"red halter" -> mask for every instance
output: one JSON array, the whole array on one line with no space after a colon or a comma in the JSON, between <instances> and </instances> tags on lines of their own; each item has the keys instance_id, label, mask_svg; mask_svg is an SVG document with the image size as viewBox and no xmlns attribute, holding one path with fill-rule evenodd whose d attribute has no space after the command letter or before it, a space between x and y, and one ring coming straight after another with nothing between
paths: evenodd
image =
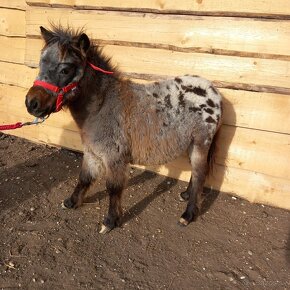
<instances>
[{"instance_id":1,"label":"red halter","mask_svg":"<svg viewBox=\"0 0 290 290\"><path fill-rule=\"evenodd\" d=\"M36 80L33 85L34 86L39 86L49 90L53 92L58 93L56 103L56 107L55 112L56 112L60 111L63 105L63 100L64 94L65 94L70 91L75 90L78 85L78 82L74 82L66 86L61 88L44 81ZM89 66L95 70L95 71L99 71L105 74L113 74L113 72L104 70L96 66L89 62L88 61Z\"/></svg>"}]
</instances>

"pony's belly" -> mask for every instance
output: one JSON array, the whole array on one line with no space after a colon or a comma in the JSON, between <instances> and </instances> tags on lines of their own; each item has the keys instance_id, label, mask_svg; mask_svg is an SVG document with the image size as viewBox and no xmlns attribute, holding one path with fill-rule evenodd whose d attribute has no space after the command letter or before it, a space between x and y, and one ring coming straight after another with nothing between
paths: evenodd
<instances>
[{"instance_id":1,"label":"pony's belly","mask_svg":"<svg viewBox=\"0 0 290 290\"><path fill-rule=\"evenodd\" d=\"M154 140L155 142L148 140L139 140L138 144L135 143L132 152L132 163L142 165L161 165L172 161L182 155L188 148L192 141L190 137L181 139L177 137L170 136L173 138L169 138L158 140Z\"/></svg>"},{"instance_id":2,"label":"pony's belly","mask_svg":"<svg viewBox=\"0 0 290 290\"><path fill-rule=\"evenodd\" d=\"M174 160L179 157L182 153L180 155L174 156L175 155L169 156L159 156L161 155L153 156L139 156L135 158L133 158L132 163L133 164L147 166L153 166L162 165L170 162Z\"/></svg>"}]
</instances>

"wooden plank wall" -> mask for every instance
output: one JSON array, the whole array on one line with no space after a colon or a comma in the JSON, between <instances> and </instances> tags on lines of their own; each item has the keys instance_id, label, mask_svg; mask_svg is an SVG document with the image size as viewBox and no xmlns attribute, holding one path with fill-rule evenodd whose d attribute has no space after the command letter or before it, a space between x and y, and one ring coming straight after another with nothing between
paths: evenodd
<instances>
[{"instance_id":1,"label":"wooden plank wall","mask_svg":"<svg viewBox=\"0 0 290 290\"><path fill-rule=\"evenodd\" d=\"M125 1L109 0L103 1L81 0L44 0L14 1L2 0L0 6L0 63L0 123L31 120L24 106L24 94L35 78L42 42L40 38L39 26L49 26L49 22L68 24L74 27L85 27L88 35L104 48L105 52L113 57L113 61L130 77L140 82L145 82L188 73L201 75L213 81L223 94L225 107L224 122L219 139L214 177L208 178L207 185L245 198L253 202L265 203L290 209L290 18L290 2L286 0L234 0L195 0L175 0ZM42 125L11 132L13 134L35 141L81 150L81 143L75 125L66 111L52 116ZM172 163L158 167L148 168L163 174L184 180L189 180L190 168L186 158L182 157Z\"/></svg>"}]
</instances>

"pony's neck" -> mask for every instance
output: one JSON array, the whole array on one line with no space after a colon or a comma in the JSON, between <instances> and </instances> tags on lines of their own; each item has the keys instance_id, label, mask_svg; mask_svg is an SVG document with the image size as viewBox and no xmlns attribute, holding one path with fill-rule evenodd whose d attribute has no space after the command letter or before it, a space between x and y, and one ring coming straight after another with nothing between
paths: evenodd
<instances>
[{"instance_id":1,"label":"pony's neck","mask_svg":"<svg viewBox=\"0 0 290 290\"><path fill-rule=\"evenodd\" d=\"M104 74L104 73L98 71L94 71L88 64L85 69L84 75L79 84L79 91L76 98L67 105L73 117L79 128L82 128L84 123L86 119L89 115L91 113L97 114L101 108L105 98L109 91L113 89L119 81L118 72L114 71L114 76ZM90 58L88 61L106 70L112 70L112 67L105 60L101 61L99 57L95 58Z\"/></svg>"}]
</instances>

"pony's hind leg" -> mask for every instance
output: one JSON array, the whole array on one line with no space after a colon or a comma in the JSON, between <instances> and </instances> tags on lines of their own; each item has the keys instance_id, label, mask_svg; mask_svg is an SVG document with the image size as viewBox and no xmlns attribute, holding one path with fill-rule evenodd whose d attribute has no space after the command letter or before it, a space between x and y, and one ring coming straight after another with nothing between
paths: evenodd
<instances>
[{"instance_id":1,"label":"pony's hind leg","mask_svg":"<svg viewBox=\"0 0 290 290\"><path fill-rule=\"evenodd\" d=\"M122 164L121 166L119 163L117 167L110 167L107 171L106 187L109 194L109 207L107 216L104 219L100 232L102 235L108 232L121 224L122 210L121 201L123 190L125 186L127 178L126 176L127 164Z\"/></svg>"},{"instance_id":2,"label":"pony's hind leg","mask_svg":"<svg viewBox=\"0 0 290 290\"><path fill-rule=\"evenodd\" d=\"M82 205L84 196L93 182L95 181L96 177L100 175L102 170L102 166L103 166L100 160L94 158L90 155L84 153L84 157L82 165L81 172L80 171L78 182L71 196L63 201L62 206L63 208L67 209L75 209Z\"/></svg>"},{"instance_id":3,"label":"pony's hind leg","mask_svg":"<svg viewBox=\"0 0 290 290\"><path fill-rule=\"evenodd\" d=\"M189 185L187 190L182 195L186 198L188 194L188 203L185 211L182 215L179 221L179 225L185 226L196 219L199 213L202 201L202 192L207 172L208 166L207 162L208 148L205 146L193 145L190 150L189 154L192 167L192 172L191 181Z\"/></svg>"}]
</instances>

